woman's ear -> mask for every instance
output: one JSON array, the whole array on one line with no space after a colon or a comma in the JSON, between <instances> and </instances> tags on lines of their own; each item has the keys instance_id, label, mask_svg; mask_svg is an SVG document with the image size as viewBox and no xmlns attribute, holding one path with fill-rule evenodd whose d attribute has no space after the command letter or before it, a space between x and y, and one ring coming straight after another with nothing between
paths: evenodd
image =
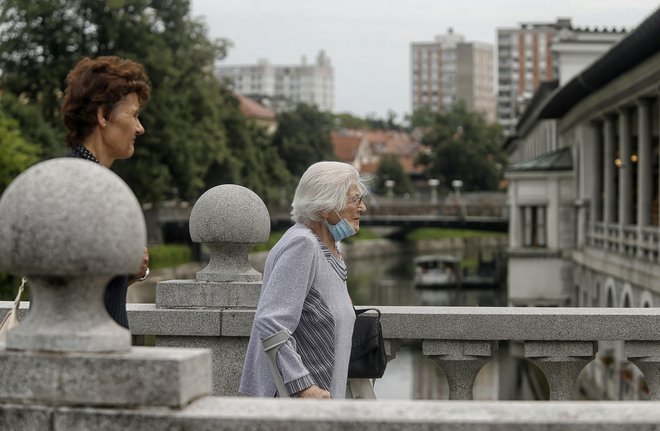
<instances>
[{"instance_id":1,"label":"woman's ear","mask_svg":"<svg viewBox=\"0 0 660 431\"><path fill-rule=\"evenodd\" d=\"M107 124L107 121L105 117L105 112L103 108L104 107L99 106L97 109L97 114L96 112L98 126L102 128L105 128Z\"/></svg>"}]
</instances>

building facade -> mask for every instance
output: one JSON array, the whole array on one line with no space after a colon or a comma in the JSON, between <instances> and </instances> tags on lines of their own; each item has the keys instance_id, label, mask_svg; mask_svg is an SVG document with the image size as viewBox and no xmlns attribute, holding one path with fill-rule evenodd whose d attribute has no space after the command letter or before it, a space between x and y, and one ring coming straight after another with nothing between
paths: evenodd
<instances>
[{"instance_id":1,"label":"building facade","mask_svg":"<svg viewBox=\"0 0 660 431\"><path fill-rule=\"evenodd\" d=\"M387 130L365 130L343 129L331 132L331 140L335 157L340 161L351 164L361 173L375 173L383 157L390 155L396 156L404 172L413 179L420 177L423 171L423 167L415 165L414 161L420 153L425 153L430 150L406 132Z\"/></svg>"},{"instance_id":2,"label":"building facade","mask_svg":"<svg viewBox=\"0 0 660 431\"><path fill-rule=\"evenodd\" d=\"M518 124L518 138L509 148L514 164L508 169L510 218L509 304L514 305L564 305L598 307L651 307L660 303L660 133L659 84L660 70L660 8L634 30L588 67L564 84L530 104Z\"/></svg>"},{"instance_id":3,"label":"building facade","mask_svg":"<svg viewBox=\"0 0 660 431\"><path fill-rule=\"evenodd\" d=\"M232 87L234 91L252 98L277 111L293 109L299 103L314 105L320 110L330 112L334 109L334 72L330 58L321 50L317 55L314 64L308 64L304 56L300 65L274 65L265 60L259 60L257 64L251 65L222 65L217 68L217 73L220 78L228 81Z\"/></svg>"},{"instance_id":4,"label":"building facade","mask_svg":"<svg viewBox=\"0 0 660 431\"><path fill-rule=\"evenodd\" d=\"M554 23L522 23L519 27L501 28L497 29L498 76L497 111L498 122L511 134L518 118L542 82L559 79L561 86L573 78L576 74L594 61L625 35L624 29L602 29L574 28L569 18L560 18Z\"/></svg>"},{"instance_id":5,"label":"building facade","mask_svg":"<svg viewBox=\"0 0 660 431\"><path fill-rule=\"evenodd\" d=\"M413 111L423 107L436 111L447 109L461 99L469 110L484 114L489 121L495 121L495 106L493 64L493 46L488 44L479 42L466 42L463 36L454 33L450 28L447 34L437 36L433 42L412 42L411 47L411 98Z\"/></svg>"}]
</instances>

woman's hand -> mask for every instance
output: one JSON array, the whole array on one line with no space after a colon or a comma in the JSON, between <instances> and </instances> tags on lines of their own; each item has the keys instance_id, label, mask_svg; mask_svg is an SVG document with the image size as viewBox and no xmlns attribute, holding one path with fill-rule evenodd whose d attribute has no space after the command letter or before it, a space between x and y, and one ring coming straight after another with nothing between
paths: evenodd
<instances>
[{"instance_id":1,"label":"woman's hand","mask_svg":"<svg viewBox=\"0 0 660 431\"><path fill-rule=\"evenodd\" d=\"M148 270L149 258L148 249L145 247L144 249L142 261L140 269L138 273L134 274L129 277L129 285L133 284L136 281L140 280L144 278L148 275Z\"/></svg>"},{"instance_id":2,"label":"woman's hand","mask_svg":"<svg viewBox=\"0 0 660 431\"><path fill-rule=\"evenodd\" d=\"M330 399L331 397L329 392L315 385L314 385L300 391L296 394L300 398L309 398L326 399Z\"/></svg>"}]
</instances>

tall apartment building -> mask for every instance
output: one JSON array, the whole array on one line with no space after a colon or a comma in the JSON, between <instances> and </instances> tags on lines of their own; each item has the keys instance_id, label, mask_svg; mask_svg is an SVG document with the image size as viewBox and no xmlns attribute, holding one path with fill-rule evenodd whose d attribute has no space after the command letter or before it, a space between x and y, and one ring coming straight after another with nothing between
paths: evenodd
<instances>
[{"instance_id":1,"label":"tall apartment building","mask_svg":"<svg viewBox=\"0 0 660 431\"><path fill-rule=\"evenodd\" d=\"M571 18L558 18L556 22L534 23L521 23L519 27L497 29L498 75L497 119L507 132L512 133L518 118L542 81L560 79L562 84L597 59L625 34L625 30L607 29L572 28Z\"/></svg>"},{"instance_id":2,"label":"tall apartment building","mask_svg":"<svg viewBox=\"0 0 660 431\"><path fill-rule=\"evenodd\" d=\"M411 98L413 111L422 107L427 107L434 111L449 108L459 100L463 100L469 110L483 113L489 121L495 121L495 98L493 68L494 49L492 45L479 42L465 42L463 35L455 34L450 27L447 34L437 36L433 42L412 42L411 47Z\"/></svg>"},{"instance_id":3,"label":"tall apartment building","mask_svg":"<svg viewBox=\"0 0 660 431\"><path fill-rule=\"evenodd\" d=\"M334 107L334 71L329 58L322 49L317 55L314 64L308 64L304 55L300 65L274 65L265 60L259 60L257 64L251 65L222 65L217 68L218 76L222 79L228 79L236 92L258 100L277 111L291 109L300 102L317 106L320 111L332 111Z\"/></svg>"}]
</instances>

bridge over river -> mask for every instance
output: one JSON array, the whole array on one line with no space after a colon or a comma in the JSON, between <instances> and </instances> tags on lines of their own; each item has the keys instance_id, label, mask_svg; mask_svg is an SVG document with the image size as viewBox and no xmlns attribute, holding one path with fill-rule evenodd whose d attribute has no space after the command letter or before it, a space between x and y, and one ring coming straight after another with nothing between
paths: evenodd
<instances>
[{"instance_id":1,"label":"bridge over river","mask_svg":"<svg viewBox=\"0 0 660 431\"><path fill-rule=\"evenodd\" d=\"M388 198L383 196L369 195L364 199L368 210L361 218L362 226L381 227L387 228L385 234L391 238L401 238L414 229L425 227L436 227L504 232L508 231L508 221L509 217L505 192L475 192L463 194L459 197L451 195L443 199ZM188 223L192 206L189 202L169 202L155 208L144 208L145 216L147 220L150 242L158 243L165 242L189 242ZM291 223L288 208L278 207L269 207L272 230L285 230Z\"/></svg>"}]
</instances>

